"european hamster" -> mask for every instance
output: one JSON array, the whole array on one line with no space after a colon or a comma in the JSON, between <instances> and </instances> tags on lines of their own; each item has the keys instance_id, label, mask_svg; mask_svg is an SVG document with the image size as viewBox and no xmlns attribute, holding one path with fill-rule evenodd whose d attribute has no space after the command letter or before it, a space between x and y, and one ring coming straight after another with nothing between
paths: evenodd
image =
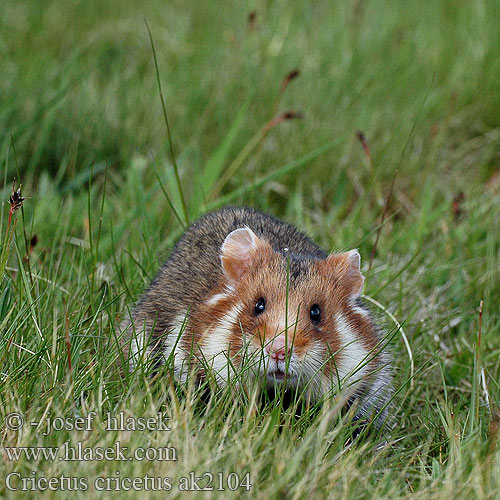
<instances>
[{"instance_id":1,"label":"european hamster","mask_svg":"<svg viewBox=\"0 0 500 500\"><path fill-rule=\"evenodd\" d=\"M345 392L347 405L356 404L356 419L374 418L378 426L385 420L391 392L391 358L382 348L382 337L370 314L360 299L364 278L360 270L360 254L355 250L327 255L304 234L291 225L254 209L229 207L204 215L188 228L132 313L132 317L122 324L128 361L133 368L139 356L152 357L156 363L172 362L176 379L184 382L192 368L203 379L208 365L220 385L227 384L228 378L240 375L243 365L247 376L272 388L286 384L286 388L301 391L313 402L338 392L340 386Z\"/></svg>"}]
</instances>

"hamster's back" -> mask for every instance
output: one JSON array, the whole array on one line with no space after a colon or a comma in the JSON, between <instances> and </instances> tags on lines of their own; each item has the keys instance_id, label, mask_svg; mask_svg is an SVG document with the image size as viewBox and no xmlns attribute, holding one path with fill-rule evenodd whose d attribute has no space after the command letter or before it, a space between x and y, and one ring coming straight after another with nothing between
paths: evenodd
<instances>
[{"instance_id":1,"label":"hamster's back","mask_svg":"<svg viewBox=\"0 0 500 500\"><path fill-rule=\"evenodd\" d=\"M227 235L234 230L246 226L253 230L256 235L269 241L275 251L282 252L286 247L292 254L303 255L314 258L325 258L326 254L321 250L306 236L291 225L283 222L269 215L247 208L233 208L229 207L206 215L193 224L179 241L164 266L158 278L164 285L171 282L175 287L168 292L170 297L176 296L184 305L197 303L213 288L221 275L220 258L220 249Z\"/></svg>"}]
</instances>

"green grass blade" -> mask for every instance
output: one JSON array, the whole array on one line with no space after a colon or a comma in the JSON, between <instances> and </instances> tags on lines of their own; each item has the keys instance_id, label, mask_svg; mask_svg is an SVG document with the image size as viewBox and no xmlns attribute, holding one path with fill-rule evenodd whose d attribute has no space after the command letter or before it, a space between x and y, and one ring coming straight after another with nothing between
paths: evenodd
<instances>
[{"instance_id":1,"label":"green grass blade","mask_svg":"<svg viewBox=\"0 0 500 500\"><path fill-rule=\"evenodd\" d=\"M249 107L253 99L253 95L246 100L234 118L226 135L219 146L206 162L202 172L198 179L195 190L191 198L190 205L192 213L199 213L204 202L204 195L210 194L224 167L231 149L237 138L247 117Z\"/></svg>"}]
</instances>

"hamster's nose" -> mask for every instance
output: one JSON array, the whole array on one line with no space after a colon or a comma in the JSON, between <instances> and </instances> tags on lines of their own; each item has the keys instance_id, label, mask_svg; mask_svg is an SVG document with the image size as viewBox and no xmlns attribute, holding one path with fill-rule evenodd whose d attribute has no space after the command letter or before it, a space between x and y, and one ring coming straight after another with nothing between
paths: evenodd
<instances>
[{"instance_id":1,"label":"hamster's nose","mask_svg":"<svg viewBox=\"0 0 500 500\"><path fill-rule=\"evenodd\" d=\"M291 351L291 339L286 339L283 334L276 337L265 346L265 350L269 353L270 358L276 360L276 361L285 360L287 353Z\"/></svg>"}]
</instances>

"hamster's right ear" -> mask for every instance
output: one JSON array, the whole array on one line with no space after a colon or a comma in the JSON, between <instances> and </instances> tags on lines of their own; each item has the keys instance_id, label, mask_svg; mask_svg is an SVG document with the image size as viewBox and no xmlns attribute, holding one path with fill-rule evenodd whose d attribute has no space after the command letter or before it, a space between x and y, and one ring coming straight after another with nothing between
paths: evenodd
<instances>
[{"instance_id":1,"label":"hamster's right ear","mask_svg":"<svg viewBox=\"0 0 500 500\"><path fill-rule=\"evenodd\" d=\"M347 252L330 254L325 260L319 263L320 269L324 269L326 274L337 278L343 290L345 290L348 296L354 299L360 296L363 288L364 281L364 277L361 272L360 267L360 256L358 250L352 250Z\"/></svg>"},{"instance_id":2,"label":"hamster's right ear","mask_svg":"<svg viewBox=\"0 0 500 500\"><path fill-rule=\"evenodd\" d=\"M227 278L232 282L236 282L244 273L249 267L259 248L266 244L266 242L258 238L252 230L245 226L245 227L237 229L227 235L221 248L220 255L222 269Z\"/></svg>"}]
</instances>

